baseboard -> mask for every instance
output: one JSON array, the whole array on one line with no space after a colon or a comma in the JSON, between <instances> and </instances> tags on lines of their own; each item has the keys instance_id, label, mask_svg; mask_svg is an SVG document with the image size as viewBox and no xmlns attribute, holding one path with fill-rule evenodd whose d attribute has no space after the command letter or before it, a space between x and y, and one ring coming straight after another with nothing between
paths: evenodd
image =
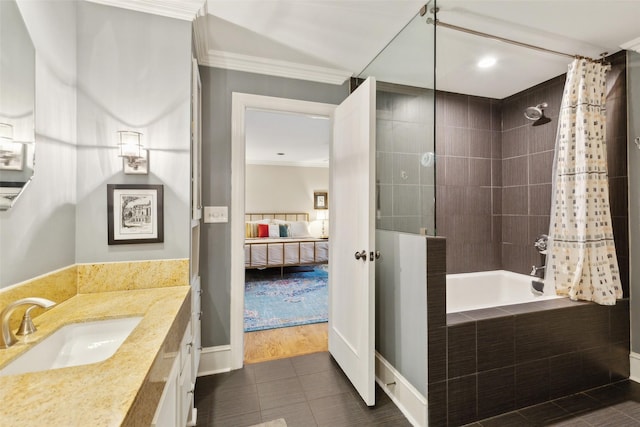
<instances>
[{"instance_id":1,"label":"baseboard","mask_svg":"<svg viewBox=\"0 0 640 427\"><path fill-rule=\"evenodd\" d=\"M201 352L198 373L198 377L207 375L211 375L224 372L227 372L231 370L231 345L223 345L221 346L207 347L203 348Z\"/></svg>"},{"instance_id":2,"label":"baseboard","mask_svg":"<svg viewBox=\"0 0 640 427\"><path fill-rule=\"evenodd\" d=\"M428 417L427 399L412 385L387 361L376 351L376 381L382 389L391 399L414 427L427 427Z\"/></svg>"},{"instance_id":3,"label":"baseboard","mask_svg":"<svg viewBox=\"0 0 640 427\"><path fill-rule=\"evenodd\" d=\"M630 352L630 375L629 379L635 382L640 383L640 353Z\"/></svg>"}]
</instances>

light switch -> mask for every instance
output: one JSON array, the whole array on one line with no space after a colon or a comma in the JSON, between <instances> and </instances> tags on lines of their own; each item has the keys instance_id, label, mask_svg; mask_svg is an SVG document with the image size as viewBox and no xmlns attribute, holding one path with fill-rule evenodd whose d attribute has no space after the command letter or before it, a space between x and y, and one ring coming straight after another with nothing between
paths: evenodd
<instances>
[{"instance_id":1,"label":"light switch","mask_svg":"<svg viewBox=\"0 0 640 427\"><path fill-rule=\"evenodd\" d=\"M204 223L228 223L228 206L204 206Z\"/></svg>"}]
</instances>

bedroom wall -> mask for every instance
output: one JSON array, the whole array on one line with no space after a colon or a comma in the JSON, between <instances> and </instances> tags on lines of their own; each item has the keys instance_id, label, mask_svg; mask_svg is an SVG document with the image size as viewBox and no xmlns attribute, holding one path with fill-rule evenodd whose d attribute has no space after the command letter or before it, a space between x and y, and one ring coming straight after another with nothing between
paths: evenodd
<instances>
[{"instance_id":1,"label":"bedroom wall","mask_svg":"<svg viewBox=\"0 0 640 427\"><path fill-rule=\"evenodd\" d=\"M329 168L315 167L282 166L268 165L259 165L247 164L245 171L245 212L306 212L310 214L310 221L315 218L313 195L314 191L327 191L329 187Z\"/></svg>"},{"instance_id":2,"label":"bedroom wall","mask_svg":"<svg viewBox=\"0 0 640 427\"><path fill-rule=\"evenodd\" d=\"M202 157L203 205L208 206L231 206L231 109L233 92L245 93L327 103L338 104L348 96L349 90L347 84L341 86L207 67L200 67L202 83L202 96L203 138ZM229 223L203 223L201 231L201 260L200 267L203 292L202 299L203 314L202 321L202 343L204 347L226 345L230 344L230 247L231 237Z\"/></svg>"}]
</instances>

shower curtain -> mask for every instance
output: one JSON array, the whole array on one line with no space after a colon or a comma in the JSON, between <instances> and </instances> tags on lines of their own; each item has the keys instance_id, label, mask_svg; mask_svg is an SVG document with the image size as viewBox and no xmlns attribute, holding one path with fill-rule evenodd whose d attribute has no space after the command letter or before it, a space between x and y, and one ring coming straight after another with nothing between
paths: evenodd
<instances>
[{"instance_id":1,"label":"shower curtain","mask_svg":"<svg viewBox=\"0 0 640 427\"><path fill-rule=\"evenodd\" d=\"M575 59L569 66L562 101L555 147L551 212L546 274L546 283L555 286L556 294L569 296L573 300L586 300L605 305L614 305L617 298L623 297L614 243L609 201L605 134L606 128L605 94L606 84L606 73L610 66L586 59Z\"/></svg>"}]
</instances>

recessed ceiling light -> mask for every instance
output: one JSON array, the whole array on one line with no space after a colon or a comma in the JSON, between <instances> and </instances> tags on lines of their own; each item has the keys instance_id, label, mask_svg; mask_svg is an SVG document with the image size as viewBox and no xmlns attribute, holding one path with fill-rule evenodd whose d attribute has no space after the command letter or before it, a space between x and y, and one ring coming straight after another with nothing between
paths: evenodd
<instances>
[{"instance_id":1,"label":"recessed ceiling light","mask_svg":"<svg viewBox=\"0 0 640 427\"><path fill-rule=\"evenodd\" d=\"M279 153L275 153L279 156L283 156L286 154L282 152L277 152Z\"/></svg>"},{"instance_id":2,"label":"recessed ceiling light","mask_svg":"<svg viewBox=\"0 0 640 427\"><path fill-rule=\"evenodd\" d=\"M483 57L476 65L480 68L487 68L491 67L495 65L497 61L495 57Z\"/></svg>"}]
</instances>

